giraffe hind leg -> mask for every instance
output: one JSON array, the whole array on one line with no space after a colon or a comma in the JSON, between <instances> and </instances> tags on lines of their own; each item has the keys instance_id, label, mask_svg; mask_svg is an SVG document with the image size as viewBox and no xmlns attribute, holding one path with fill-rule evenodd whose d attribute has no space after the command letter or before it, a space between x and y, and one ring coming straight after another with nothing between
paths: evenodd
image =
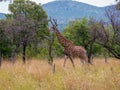
<instances>
[{"instance_id":1,"label":"giraffe hind leg","mask_svg":"<svg viewBox=\"0 0 120 90\"><path fill-rule=\"evenodd\" d=\"M84 65L85 61L82 59L80 59L80 60L82 64L82 68Z\"/></svg>"}]
</instances>

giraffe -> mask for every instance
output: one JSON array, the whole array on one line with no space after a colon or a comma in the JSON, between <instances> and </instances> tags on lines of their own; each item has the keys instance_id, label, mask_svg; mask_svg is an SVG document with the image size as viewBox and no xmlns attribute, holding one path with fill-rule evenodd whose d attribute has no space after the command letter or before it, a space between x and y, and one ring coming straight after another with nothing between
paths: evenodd
<instances>
[{"instance_id":1,"label":"giraffe","mask_svg":"<svg viewBox=\"0 0 120 90\"><path fill-rule=\"evenodd\" d=\"M80 46L77 46L72 43L74 42L70 42L72 41L66 39L66 38L62 36L58 29L53 23L51 20L53 26L50 28L50 31L54 31L55 32L59 42L64 48L65 59L64 62L63 66L65 67L66 61L68 58L69 58L74 68L75 66L75 65L73 61L73 58L77 57L80 58L82 65L83 66L86 61L87 63L87 54L85 53L87 53L84 47Z\"/></svg>"}]
</instances>

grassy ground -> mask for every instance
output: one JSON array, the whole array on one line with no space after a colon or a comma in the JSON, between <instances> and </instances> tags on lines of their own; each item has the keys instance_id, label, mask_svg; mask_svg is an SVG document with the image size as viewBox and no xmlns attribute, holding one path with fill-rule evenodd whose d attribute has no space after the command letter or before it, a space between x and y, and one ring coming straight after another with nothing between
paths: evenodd
<instances>
[{"instance_id":1,"label":"grassy ground","mask_svg":"<svg viewBox=\"0 0 120 90\"><path fill-rule=\"evenodd\" d=\"M77 59L75 59L75 63L76 67L75 69L73 68L71 62L68 60L65 68L63 68L63 59L55 59L54 62L56 67L55 70L56 70L54 74L52 71L52 67L44 60L29 60L24 66L20 60L19 60L13 65L12 63L5 61L4 61L0 70L0 90L120 90L120 61L115 59L109 58L108 60L108 64L105 63L103 59L98 58L94 60L94 65L81 67L81 64L79 60Z\"/></svg>"}]
</instances>

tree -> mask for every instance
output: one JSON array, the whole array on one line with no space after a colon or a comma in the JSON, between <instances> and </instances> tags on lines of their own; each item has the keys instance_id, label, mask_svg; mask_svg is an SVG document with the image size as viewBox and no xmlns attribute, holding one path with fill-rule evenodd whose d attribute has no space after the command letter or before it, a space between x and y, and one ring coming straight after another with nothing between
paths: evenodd
<instances>
[{"instance_id":1,"label":"tree","mask_svg":"<svg viewBox=\"0 0 120 90\"><path fill-rule=\"evenodd\" d=\"M90 41L90 37L88 33L89 26L87 25L87 21L88 22L86 18L82 18L84 19L78 19L74 21L69 22L69 24L65 29L63 33L64 33L67 38L73 41L75 45L81 45L85 47L87 49L88 42Z\"/></svg>"},{"instance_id":2,"label":"tree","mask_svg":"<svg viewBox=\"0 0 120 90\"><path fill-rule=\"evenodd\" d=\"M109 32L106 38L106 39L109 41L103 44L105 48L115 56L115 57L120 59L120 12L118 9L117 11L115 7L111 7L106 10L106 15L110 23L111 28L110 29L109 31L113 33L111 35ZM100 23L101 26L103 31L105 31L105 25L102 23Z\"/></svg>"},{"instance_id":3,"label":"tree","mask_svg":"<svg viewBox=\"0 0 120 90\"><path fill-rule=\"evenodd\" d=\"M88 20L85 18L82 19L79 19L75 21L70 22L68 27L66 29L65 27L64 33L66 37L74 42L74 44L78 45L82 45L83 46L87 49L88 57L88 62L91 63L91 60L90 62L92 54L96 53L95 52L95 49L93 48L97 48L95 44L94 45L95 41L95 39L96 38L92 37L90 26L88 24Z\"/></svg>"},{"instance_id":4,"label":"tree","mask_svg":"<svg viewBox=\"0 0 120 90\"><path fill-rule=\"evenodd\" d=\"M120 10L120 0L115 0L118 1L116 7L117 10Z\"/></svg>"},{"instance_id":5,"label":"tree","mask_svg":"<svg viewBox=\"0 0 120 90\"><path fill-rule=\"evenodd\" d=\"M0 21L0 68L1 66L2 58L2 54L4 41L4 34L3 25L2 27L3 23L4 22Z\"/></svg>"},{"instance_id":6,"label":"tree","mask_svg":"<svg viewBox=\"0 0 120 90\"><path fill-rule=\"evenodd\" d=\"M8 29L11 27L11 32L15 32L17 33L13 35L17 35L12 39L16 39L17 37L17 43L16 48L18 47L17 44L18 45L22 46L23 54L22 52L23 56L22 56L24 64L26 59L25 56L26 58L26 47L30 44L34 42L39 42L37 41L43 40L44 36L48 34L47 27L48 22L46 13L45 12L40 5L38 5L35 3L28 0L14 0L14 2L13 3L9 5L9 9L12 13L13 14L9 15L9 19L12 20L12 24L11 25Z\"/></svg>"},{"instance_id":7,"label":"tree","mask_svg":"<svg viewBox=\"0 0 120 90\"><path fill-rule=\"evenodd\" d=\"M96 43L97 43L106 49L115 57L119 59L120 59L120 12L118 11L116 11L115 7L111 7L106 10L106 15L109 21L109 22L107 25L103 20L101 21L96 21L94 20L91 22L92 28L91 27L92 31L94 27L94 31L93 36L96 36ZM97 26L96 24L97 22Z\"/></svg>"},{"instance_id":8,"label":"tree","mask_svg":"<svg viewBox=\"0 0 120 90\"><path fill-rule=\"evenodd\" d=\"M0 20L0 67L1 65L1 64L3 56L8 57L8 56L10 53L10 46L9 37L8 39L5 32L5 28L6 22L5 20Z\"/></svg>"}]
</instances>

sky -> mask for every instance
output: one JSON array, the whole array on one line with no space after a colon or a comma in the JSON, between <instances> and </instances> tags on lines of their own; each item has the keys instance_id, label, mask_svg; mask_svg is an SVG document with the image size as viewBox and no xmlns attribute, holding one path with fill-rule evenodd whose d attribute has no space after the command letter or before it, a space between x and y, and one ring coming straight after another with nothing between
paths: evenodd
<instances>
[{"instance_id":1,"label":"sky","mask_svg":"<svg viewBox=\"0 0 120 90\"><path fill-rule=\"evenodd\" d=\"M115 0L75 0L73 1L77 1L89 4L100 7L105 7L103 6L111 5L115 4ZM0 13L9 13L8 9L9 1L3 2L5 1L1 2L0 3ZM38 5L39 3L44 4L55 0L30 0L36 2Z\"/></svg>"}]
</instances>

